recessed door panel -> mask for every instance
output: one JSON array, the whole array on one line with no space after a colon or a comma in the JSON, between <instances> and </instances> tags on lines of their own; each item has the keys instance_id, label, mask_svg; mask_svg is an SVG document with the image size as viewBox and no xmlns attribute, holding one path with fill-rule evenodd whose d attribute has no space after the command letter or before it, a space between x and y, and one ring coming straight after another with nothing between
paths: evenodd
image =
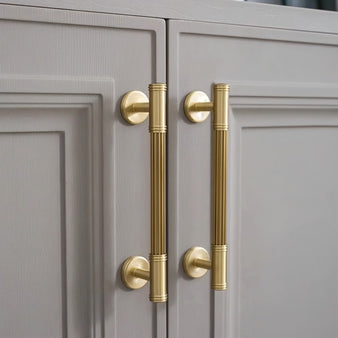
<instances>
[{"instance_id":1,"label":"recessed door panel","mask_svg":"<svg viewBox=\"0 0 338 338\"><path fill-rule=\"evenodd\" d=\"M337 248L333 239L337 237L337 214L336 209L338 190L336 177L337 167L336 149L338 144L337 67L337 38L331 35L263 28L180 21L169 21L169 124L170 128L169 139L169 212L171 232L169 232L169 337L226 337L230 338L311 337L334 337L338 332L335 316L338 300L334 287L337 282ZM202 123L192 123L185 117L183 107L185 95L194 90L204 91L212 100L212 86L216 83L230 84L227 209L228 285L227 291L210 291L210 273L199 279L189 279L182 267L184 253L192 246L202 246L210 252L212 211L212 135L211 118ZM178 281L171 276L174 272L178 274Z\"/></svg>"},{"instance_id":2,"label":"recessed door panel","mask_svg":"<svg viewBox=\"0 0 338 338\"><path fill-rule=\"evenodd\" d=\"M15 105L0 105L1 125L0 138L1 160L1 184L2 188L1 203L2 222L1 231L1 316L1 334L8 337L38 337L42 336L59 337L68 333L75 337L85 336L90 329L90 295L91 291L90 274L90 251L91 211L84 206L89 205L90 191L89 165L90 161L89 143L85 140L88 133L88 107L65 107L61 109L48 107L18 107L18 97ZM39 126L33 123L39 119ZM76 155L71 149L77 149Z\"/></svg>"},{"instance_id":3,"label":"recessed door panel","mask_svg":"<svg viewBox=\"0 0 338 338\"><path fill-rule=\"evenodd\" d=\"M63 297L62 293L65 274L64 267L62 263L64 242L64 224L61 206L64 202L60 195L60 149L63 153L62 134L54 133L43 133L35 135L31 133L8 133L0 135L1 153L1 183L2 191L7 193L2 195L1 202L2 225L1 230L1 302L2 306L1 315L2 320L1 331L4 336L11 337L25 336L30 337L51 335L57 337L62 336L63 326ZM16 320L22 321L23 325L19 326L14 325ZM33 188L43 183L43 189L37 190ZM11 263L8 262L8 253L11 253ZM35 325L40 321L46 325ZM11 188L16 184L16 190Z\"/></svg>"},{"instance_id":4,"label":"recessed door panel","mask_svg":"<svg viewBox=\"0 0 338 338\"><path fill-rule=\"evenodd\" d=\"M1 178L5 187L1 190L2 210L5 214L1 237L7 244L2 247L2 262L9 270L5 284L0 284L0 293L8 307L2 307L0 319L0 336L13 337L134 337L165 336L165 303L154 307L148 300L148 287L132 292L123 286L120 277L120 267L127 256L138 254L148 257L149 252L150 190L149 138L146 124L130 128L120 116L120 100L127 91L137 89L146 92L149 83L165 82L164 37L164 21L152 19L2 5L0 25L0 91L1 95L0 118L1 131L0 146L6 160L2 165Z\"/></svg>"},{"instance_id":5,"label":"recessed door panel","mask_svg":"<svg viewBox=\"0 0 338 338\"><path fill-rule=\"evenodd\" d=\"M279 337L296 335L300 337L333 337L338 330L335 315L338 304L338 297L334 290L338 279L338 265L334 258L338 254L335 239L337 235L337 211L335 206L338 202L336 173L338 163L335 155L338 138L338 110L320 108L314 109L281 108L242 109L234 109L235 127L233 134L233 145L238 147L238 155L232 154L239 159L231 166L235 171L232 176L236 182L232 184L234 221L229 227L232 252L231 256L229 300L228 309L232 314L228 320L229 334L238 337ZM255 113L255 122L250 124L248 117ZM283 115L283 123L279 120Z\"/></svg>"}]
</instances>

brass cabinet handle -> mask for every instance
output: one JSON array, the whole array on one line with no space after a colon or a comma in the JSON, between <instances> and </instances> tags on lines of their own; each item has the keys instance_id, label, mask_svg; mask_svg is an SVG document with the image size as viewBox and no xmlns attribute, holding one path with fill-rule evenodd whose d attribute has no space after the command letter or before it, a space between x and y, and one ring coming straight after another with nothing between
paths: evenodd
<instances>
[{"instance_id":1,"label":"brass cabinet handle","mask_svg":"<svg viewBox=\"0 0 338 338\"><path fill-rule=\"evenodd\" d=\"M227 162L228 114L229 86L225 84L215 84L213 87L213 99L212 103L204 92L194 91L187 95L184 105L185 114L190 121L195 122L203 122L212 110L213 119L212 123L213 129L213 193L212 226L212 241L211 245L212 259L210 260L208 252L204 248L198 247L192 247L186 253L183 260L185 272L192 278L197 278L201 277L210 269L212 273L211 282L211 288L214 290L225 290L227 287L227 257L226 234L226 194Z\"/></svg>"},{"instance_id":2,"label":"brass cabinet handle","mask_svg":"<svg viewBox=\"0 0 338 338\"><path fill-rule=\"evenodd\" d=\"M149 281L150 283L150 294L149 299L153 302L164 302L167 300L166 267L167 258L165 236L166 210L166 135L166 85L159 83L149 85L149 101L146 95L138 91L133 91L126 94L123 98L121 104L121 114L126 121L131 124L140 124L149 116L150 148L151 206L151 249L149 257L150 264L144 257L138 256L132 256L126 259L122 267L122 280L127 287L133 289L138 289L142 287Z\"/></svg>"}]
</instances>

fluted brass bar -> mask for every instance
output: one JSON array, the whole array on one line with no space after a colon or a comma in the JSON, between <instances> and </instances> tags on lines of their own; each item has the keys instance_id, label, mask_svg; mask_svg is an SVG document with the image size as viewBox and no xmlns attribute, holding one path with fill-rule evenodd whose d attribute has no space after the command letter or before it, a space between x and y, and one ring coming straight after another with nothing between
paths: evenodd
<instances>
[{"instance_id":1,"label":"fluted brass bar","mask_svg":"<svg viewBox=\"0 0 338 338\"><path fill-rule=\"evenodd\" d=\"M213 229L212 244L226 244L226 197L226 183L227 165L226 161L227 157L227 130L214 130L213 133L213 219Z\"/></svg>"},{"instance_id":2,"label":"fluted brass bar","mask_svg":"<svg viewBox=\"0 0 338 338\"><path fill-rule=\"evenodd\" d=\"M227 287L227 246L225 245L212 245L211 249L212 253L212 264L211 275L212 273L211 280L211 288L214 290L225 290Z\"/></svg>"},{"instance_id":3,"label":"fluted brass bar","mask_svg":"<svg viewBox=\"0 0 338 338\"><path fill-rule=\"evenodd\" d=\"M150 248L149 263L144 257L138 256L132 256L125 260L121 272L122 279L125 285L132 289L139 289L145 285L148 280L150 283L150 290L149 299L153 302L165 302L167 299L167 285L166 266L167 260L165 236L166 230L166 129L166 85L161 83L149 84L149 101L144 93L137 91L128 92L123 98L121 102L121 113L126 122L133 125L142 123L149 116L150 148L150 178L151 184L150 209L151 223L150 228L151 250Z\"/></svg>"},{"instance_id":4,"label":"fluted brass bar","mask_svg":"<svg viewBox=\"0 0 338 338\"><path fill-rule=\"evenodd\" d=\"M167 128L166 125L166 113L165 115L166 109L166 84L159 83L149 84L149 110L150 114L149 129L150 132L155 132L166 133Z\"/></svg>"},{"instance_id":5,"label":"fluted brass bar","mask_svg":"<svg viewBox=\"0 0 338 338\"><path fill-rule=\"evenodd\" d=\"M212 122L214 130L228 130L228 117L229 85L225 84L215 84L213 88L213 120Z\"/></svg>"},{"instance_id":6,"label":"fluted brass bar","mask_svg":"<svg viewBox=\"0 0 338 338\"><path fill-rule=\"evenodd\" d=\"M228 100L229 86L224 84L216 84L214 87L213 99L214 109L212 126L213 124L213 218L212 245L226 245L226 196L227 162L227 142L228 120Z\"/></svg>"},{"instance_id":7,"label":"fluted brass bar","mask_svg":"<svg viewBox=\"0 0 338 338\"><path fill-rule=\"evenodd\" d=\"M151 241L150 264L150 300L154 302L164 302L167 300L166 275L166 263L167 259L165 238L166 214L166 156L166 84L151 84L149 87L149 113L150 119L149 124L151 161L150 165L151 171Z\"/></svg>"},{"instance_id":8,"label":"fluted brass bar","mask_svg":"<svg viewBox=\"0 0 338 338\"><path fill-rule=\"evenodd\" d=\"M166 270L167 254L163 254L159 255L149 255L150 267L150 292L149 297L150 301L155 302L166 302L168 297L167 295L166 276Z\"/></svg>"},{"instance_id":9,"label":"fluted brass bar","mask_svg":"<svg viewBox=\"0 0 338 338\"><path fill-rule=\"evenodd\" d=\"M151 169L151 254L161 254L165 253L165 212L166 214L165 205L165 156L166 158L165 149L166 140L165 139L166 133L152 132L150 135Z\"/></svg>"},{"instance_id":10,"label":"fluted brass bar","mask_svg":"<svg viewBox=\"0 0 338 338\"><path fill-rule=\"evenodd\" d=\"M165 222L166 214L165 205L166 203L165 198L166 160L166 151L165 153L166 142L165 135L166 137L165 103L166 85L162 84L152 84L149 86L150 104L150 121L149 125L150 137L150 145L151 161L150 165L151 169L151 217L151 254L157 255L165 253Z\"/></svg>"},{"instance_id":11,"label":"fluted brass bar","mask_svg":"<svg viewBox=\"0 0 338 338\"><path fill-rule=\"evenodd\" d=\"M229 86L224 84L215 84L213 90L213 119L212 123L213 127L213 215L212 220L213 224L212 229L212 267L211 288L215 290L222 290L226 289L226 272L227 268L226 261L226 209L227 205L226 200L227 160L228 112Z\"/></svg>"},{"instance_id":12,"label":"fluted brass bar","mask_svg":"<svg viewBox=\"0 0 338 338\"><path fill-rule=\"evenodd\" d=\"M211 260L200 257L205 256L204 249L199 247L192 247L186 253L184 259L184 268L188 275L193 278L198 278L204 275L207 270L211 269L212 273L211 282L211 288L215 290L224 290L227 286L226 280L227 276L227 258L226 235L226 227L227 203L226 199L227 179L227 158L228 126L229 86L225 84L215 84L213 87L213 101L210 101L207 95L203 92L199 91L195 91L188 94L184 103L184 108L187 118L192 122L202 122L207 118L210 111L212 111L213 143L212 158L213 156L213 185L212 230L212 240L211 245L212 255ZM204 269L204 271L200 271L195 268Z\"/></svg>"}]
</instances>

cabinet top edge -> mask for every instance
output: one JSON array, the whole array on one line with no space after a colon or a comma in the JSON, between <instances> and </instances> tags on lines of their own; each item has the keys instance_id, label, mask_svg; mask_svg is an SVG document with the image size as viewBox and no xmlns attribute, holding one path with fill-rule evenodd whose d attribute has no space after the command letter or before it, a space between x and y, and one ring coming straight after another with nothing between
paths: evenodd
<instances>
[{"instance_id":1,"label":"cabinet top edge","mask_svg":"<svg viewBox=\"0 0 338 338\"><path fill-rule=\"evenodd\" d=\"M325 33L338 34L338 12L273 5L237 1L211 0L207 3L203 0L187 0L183 1L179 0L144 0L140 1L126 0L102 0L98 1L88 0L0 0L0 4L34 7L38 7L63 10L82 11L158 18L178 20L199 21L215 23L221 23L274 28L293 30L300 30Z\"/></svg>"}]
</instances>

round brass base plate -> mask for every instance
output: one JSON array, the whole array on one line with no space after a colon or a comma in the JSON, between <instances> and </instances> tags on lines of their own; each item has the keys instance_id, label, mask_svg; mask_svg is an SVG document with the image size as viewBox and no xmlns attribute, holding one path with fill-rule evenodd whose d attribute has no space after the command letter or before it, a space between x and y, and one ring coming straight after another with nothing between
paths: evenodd
<instances>
[{"instance_id":1,"label":"round brass base plate","mask_svg":"<svg viewBox=\"0 0 338 338\"><path fill-rule=\"evenodd\" d=\"M191 107L197 103L210 102L208 95L201 91L193 91L186 96L184 104L184 109L186 117L192 122L196 123L205 121L208 117L210 113L210 111L192 111Z\"/></svg>"},{"instance_id":2,"label":"round brass base plate","mask_svg":"<svg viewBox=\"0 0 338 338\"><path fill-rule=\"evenodd\" d=\"M141 256L132 256L130 257L124 261L122 268L121 275L122 273L122 280L126 287L130 288L131 289L139 289L143 287L147 282L147 280L140 278L134 276L133 272L137 269L145 270L149 271L150 267L149 263L147 259Z\"/></svg>"},{"instance_id":3,"label":"round brass base plate","mask_svg":"<svg viewBox=\"0 0 338 338\"><path fill-rule=\"evenodd\" d=\"M121 104L121 113L126 122L130 124L135 125L140 124L146 120L150 112L146 112L136 111L135 110L133 106L134 104L143 103L149 103L148 97L142 92L140 91L131 91L126 94L123 97Z\"/></svg>"},{"instance_id":4,"label":"round brass base plate","mask_svg":"<svg viewBox=\"0 0 338 338\"><path fill-rule=\"evenodd\" d=\"M192 278L199 278L205 275L208 271L207 269L202 268L198 267L193 264L194 260L197 259L210 260L210 257L208 253L204 248L200 247L192 247L185 253L184 258L184 270L187 274L189 276Z\"/></svg>"}]
</instances>

